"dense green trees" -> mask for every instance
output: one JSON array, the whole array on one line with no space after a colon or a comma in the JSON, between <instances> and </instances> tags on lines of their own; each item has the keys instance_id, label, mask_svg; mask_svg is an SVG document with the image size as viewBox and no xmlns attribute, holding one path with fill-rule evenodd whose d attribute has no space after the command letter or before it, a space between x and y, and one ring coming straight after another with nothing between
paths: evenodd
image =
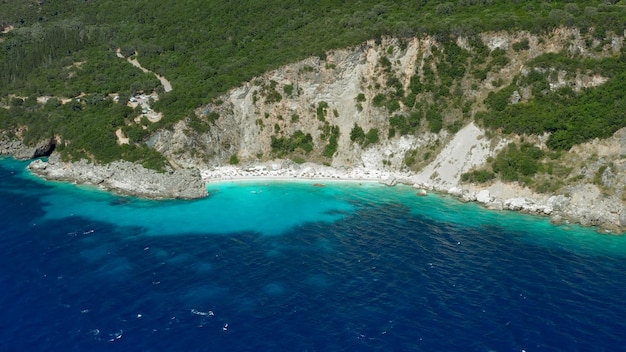
<instances>
[{"instance_id":1,"label":"dense green trees","mask_svg":"<svg viewBox=\"0 0 626 352\"><path fill-rule=\"evenodd\" d=\"M365 140L365 134L364 130L360 126L355 123L350 133L350 137L351 141L356 142L360 144L364 142Z\"/></svg>"},{"instance_id":2,"label":"dense green trees","mask_svg":"<svg viewBox=\"0 0 626 352\"><path fill-rule=\"evenodd\" d=\"M494 173L487 170L473 170L475 171L468 172L461 175L461 181L465 182L474 183L484 183L492 180L496 177Z\"/></svg>"},{"instance_id":3,"label":"dense green trees","mask_svg":"<svg viewBox=\"0 0 626 352\"><path fill-rule=\"evenodd\" d=\"M97 48L104 51L120 46L127 55L137 50L144 66L168 77L177 87L188 92L197 91L201 102L243 81L279 65L334 48L355 45L364 40L384 35L410 36L425 32L466 34L486 30L521 28L547 30L557 25L597 26L601 36L605 27L620 33L624 28L623 9L616 5L607 5L602 1L578 1L576 12L571 3L534 1L517 2L503 1L444 3L421 1L382 2L370 0L338 3L330 1L294 4L286 0L210 3L194 0L185 2L165 1L156 6L146 0L130 2L105 1L73 3L69 7L66 2L41 2L37 5L27 6L15 1L3 5L3 21L15 25L17 29L7 35L6 45L0 56L2 81L13 84L32 75L33 68L45 70L63 61L78 62L77 57L85 48ZM198 103L190 99L189 104Z\"/></svg>"},{"instance_id":4,"label":"dense green trees","mask_svg":"<svg viewBox=\"0 0 626 352\"><path fill-rule=\"evenodd\" d=\"M626 91L623 86L626 79L626 56L623 52L621 57L598 60L577 60L553 54L541 56L532 62L534 67L545 65L570 72L585 71L590 69L612 78L602 86L585 89L577 93L567 86L553 91L549 91L548 78L549 71L532 70L526 77L521 77L509 86L489 95L485 102L489 108L487 112L478 114L477 118L488 127L499 129L506 133L533 134L551 133L547 143L550 148L557 150L567 150L574 145L595 138L606 138L622 127L626 126ZM530 86L534 95L533 99L527 102L515 104L511 103L511 94L521 86Z\"/></svg>"},{"instance_id":5,"label":"dense green trees","mask_svg":"<svg viewBox=\"0 0 626 352\"><path fill-rule=\"evenodd\" d=\"M501 176L501 178L506 181L521 181L525 177L533 176L539 170L539 162L543 157L544 154L542 150L532 144L524 143L518 148L516 144L510 143L507 148L500 152L492 164L493 171Z\"/></svg>"},{"instance_id":6,"label":"dense green trees","mask_svg":"<svg viewBox=\"0 0 626 352\"><path fill-rule=\"evenodd\" d=\"M350 133L350 140L362 146L363 147L367 147L368 145L377 143L379 140L379 129L375 128L370 129L366 134L363 129L355 123Z\"/></svg>"},{"instance_id":7,"label":"dense green trees","mask_svg":"<svg viewBox=\"0 0 626 352\"><path fill-rule=\"evenodd\" d=\"M147 131L169 127L178 120L191 116L194 109L208 102L228 89L278 66L313 55L323 56L326 50L357 45L365 40L386 35L405 37L429 33L441 39L460 34L468 36L486 30L526 29L537 32L549 30L559 25L576 25L585 31L594 26L593 33L602 41L607 29L621 34L626 27L625 10L621 5L601 0L572 2L535 0L514 2L504 0L439 2L429 1L380 1L368 0L296 2L286 0L225 2L185 1L163 0L157 6L146 0L128 2L107 0L74 2L62 1L27 2L10 0L3 3L0 13L0 24L16 26L14 30L0 36L0 99L8 103L9 93L30 98L45 95L73 98L83 93L89 95L119 93L130 95L139 91L151 91L160 87L157 79L129 65L113 53L116 47L127 57L136 51L142 65L168 78L175 90L161 96L153 108L164 113L164 118ZM84 109L73 103L61 106L53 102L43 110L17 108L10 112L0 112L0 128L13 128L17 122L28 124L32 139L46 131L66 132L59 122L63 119L93 121L83 125L85 136L92 135L104 146L118 125L104 117L114 107L99 103ZM438 73L442 88L432 92L435 97L449 94L454 88L454 82L467 68L464 64L468 53L451 43L446 43L444 63ZM411 79L410 92L401 91L395 82L388 82L395 91L372 101L392 113L401 109L400 101L410 109L416 104L416 94L432 89L429 72L425 72L425 81ZM550 144L557 148L566 148L575 140L573 130L558 125ZM603 127L622 117L616 113L592 125L583 135L602 135L610 132L610 128ZM427 109L424 113L432 131L439 131L443 127L437 114ZM270 90L266 96L267 101L277 101L293 92L288 84L282 91ZM407 114L405 123L398 122L397 131L409 131L418 119ZM507 57L496 52L490 60L500 66ZM90 145L84 144L88 155L101 155ZM580 126L575 114L565 125ZM118 147L111 147L108 154L123 154ZM94 122L95 116L105 120ZM526 50L522 45L513 49ZM620 108L622 103L610 103Z\"/></svg>"},{"instance_id":8,"label":"dense green trees","mask_svg":"<svg viewBox=\"0 0 626 352\"><path fill-rule=\"evenodd\" d=\"M298 130L289 137L279 137L271 136L271 145L272 151L275 155L279 156L283 156L291 153L295 151L296 149L300 149L307 154L313 150L314 146L311 134L305 134L300 130Z\"/></svg>"},{"instance_id":9,"label":"dense green trees","mask_svg":"<svg viewBox=\"0 0 626 352\"><path fill-rule=\"evenodd\" d=\"M428 120L430 132L437 133L442 129L443 125L443 118L437 107L433 106L431 108L427 110L426 117L427 122Z\"/></svg>"},{"instance_id":10,"label":"dense green trees","mask_svg":"<svg viewBox=\"0 0 626 352\"><path fill-rule=\"evenodd\" d=\"M531 179L538 171L542 170L543 166L541 162L545 154L541 149L529 143L523 143L518 147L515 143L511 143L501 151L491 163L492 172L488 170L476 170L465 173L461 176L461 181L465 182L482 183L487 182L495 178L496 174L503 180L508 181L516 181L527 184L531 184Z\"/></svg>"},{"instance_id":11,"label":"dense green trees","mask_svg":"<svg viewBox=\"0 0 626 352\"><path fill-rule=\"evenodd\" d=\"M0 109L0 128L12 128L16 126L27 125L28 129L23 132L24 143L35 143L55 137L60 137L59 148L65 158L71 159L82 158L94 159L103 162L110 162L121 159L142 163L159 171L165 167L165 160L162 155L144 145L132 143L131 145L118 145L115 130L119 128L124 130L134 143L142 140L129 132L128 125L137 115L136 111L123 104L113 102L112 98L99 94L91 94L62 105L58 100L50 99L43 107L34 102L34 98L23 101L18 98L14 100L14 105L8 110ZM140 127L136 130L144 131Z\"/></svg>"},{"instance_id":12,"label":"dense green trees","mask_svg":"<svg viewBox=\"0 0 626 352\"><path fill-rule=\"evenodd\" d=\"M326 116L328 107L328 103L321 101L318 105L316 112L317 119L322 122L325 122L326 120Z\"/></svg>"},{"instance_id":13,"label":"dense green trees","mask_svg":"<svg viewBox=\"0 0 626 352\"><path fill-rule=\"evenodd\" d=\"M330 136L328 142L328 143L324 148L323 155L327 157L332 159L332 158L337 150L338 146L338 141L340 133L340 128L337 126L332 126L330 130Z\"/></svg>"}]
</instances>

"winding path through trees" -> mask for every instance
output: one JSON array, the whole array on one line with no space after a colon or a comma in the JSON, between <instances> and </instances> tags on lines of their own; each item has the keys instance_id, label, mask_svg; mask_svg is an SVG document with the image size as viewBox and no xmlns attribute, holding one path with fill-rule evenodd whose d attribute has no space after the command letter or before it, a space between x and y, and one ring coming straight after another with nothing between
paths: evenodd
<instances>
[{"instance_id":1,"label":"winding path through trees","mask_svg":"<svg viewBox=\"0 0 626 352\"><path fill-rule=\"evenodd\" d=\"M144 72L146 73L150 73L154 74L156 78L160 81L163 87L165 92L169 92L173 90L171 83L163 76L157 74L143 67L138 61L136 57L132 59L129 57L125 59L134 66L140 69ZM126 58L121 54L121 50L118 48L116 51L116 55L120 58ZM137 55L137 52L135 52L134 55Z\"/></svg>"},{"instance_id":2,"label":"winding path through trees","mask_svg":"<svg viewBox=\"0 0 626 352\"><path fill-rule=\"evenodd\" d=\"M138 68L144 72L154 74L156 78L160 81L163 87L165 92L169 92L173 90L171 83L164 77L153 72L143 67L138 61L136 57L132 59L129 57L125 59L134 66ZM124 133L121 128L116 130L117 143L120 145L129 144L129 139ZM146 116L150 122L156 122L160 120L162 116L162 113L157 113L155 117L145 113L141 116ZM120 58L126 58L121 53L120 47L116 51L116 55ZM137 51L133 55L137 56ZM140 120L136 120L137 123Z\"/></svg>"}]
</instances>

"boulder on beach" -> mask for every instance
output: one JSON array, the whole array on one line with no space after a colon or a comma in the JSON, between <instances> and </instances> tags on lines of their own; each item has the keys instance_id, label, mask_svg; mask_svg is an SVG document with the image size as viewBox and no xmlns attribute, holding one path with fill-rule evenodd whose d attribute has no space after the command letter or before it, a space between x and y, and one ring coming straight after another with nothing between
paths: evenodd
<instances>
[{"instance_id":1,"label":"boulder on beach","mask_svg":"<svg viewBox=\"0 0 626 352\"><path fill-rule=\"evenodd\" d=\"M476 195L476 200L477 202L485 204L491 202L492 200L491 196L490 195L490 191L488 190L480 190Z\"/></svg>"}]
</instances>

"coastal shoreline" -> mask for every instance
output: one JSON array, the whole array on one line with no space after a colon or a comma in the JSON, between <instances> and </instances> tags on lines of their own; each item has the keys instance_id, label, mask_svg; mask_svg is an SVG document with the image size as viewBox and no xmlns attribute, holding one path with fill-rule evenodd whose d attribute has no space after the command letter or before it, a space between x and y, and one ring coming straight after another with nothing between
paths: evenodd
<instances>
[{"instance_id":1,"label":"coastal shoreline","mask_svg":"<svg viewBox=\"0 0 626 352\"><path fill-rule=\"evenodd\" d=\"M207 185L218 184L222 182L295 182L302 181L323 183L328 182L375 182L389 186L402 184L413 187L420 196L432 193L452 196L462 202L475 202L488 209L498 211L509 210L539 216L549 217L554 224L564 224L577 223L587 227L596 227L600 233L623 234L626 230L626 211L609 202L595 203L593 198L567 197L563 195L539 194L517 184L507 183L498 181L488 185L438 183L425 181L420 174L378 170L361 167L340 169L311 163L299 165L293 163L285 165L276 162L258 163L243 168L232 166L215 167L201 171L202 179Z\"/></svg>"},{"instance_id":2,"label":"coastal shoreline","mask_svg":"<svg viewBox=\"0 0 626 352\"><path fill-rule=\"evenodd\" d=\"M355 168L348 170L342 170L326 166L310 163L306 163L301 165L293 164L286 167L272 168L265 167L265 163L259 163L255 165L247 168L243 168L228 166L216 167L200 171L203 181L209 184L232 181L296 181L300 180L305 181L334 181L357 182L375 182L386 183L391 182L399 177L408 177L409 175L363 168Z\"/></svg>"},{"instance_id":3,"label":"coastal shoreline","mask_svg":"<svg viewBox=\"0 0 626 352\"><path fill-rule=\"evenodd\" d=\"M53 155L46 161L39 159L32 161L27 167L31 173L47 180L64 181L80 184L94 185L104 190L124 195L155 199L195 199L207 197L208 193L206 185L202 180L197 170L187 169L179 170L169 173L159 173L153 170L147 169L140 165L124 161L118 161L104 165L98 165L82 160L75 162L62 162L57 155Z\"/></svg>"},{"instance_id":4,"label":"coastal shoreline","mask_svg":"<svg viewBox=\"0 0 626 352\"><path fill-rule=\"evenodd\" d=\"M38 159L31 162L28 168L33 174L45 179L92 185L117 194L153 199L195 199L207 197L209 186L224 182L294 182L303 181L319 183L330 182L375 182L390 186L401 184L413 187L420 196L430 192L452 196L463 202L475 202L488 209L500 211L507 210L548 217L556 224L576 223L589 227L596 227L600 233L624 234L626 230L626 210L621 203L604 199L595 185L586 184L569 196L536 193L515 183L494 182L490 184L465 184L449 179L427 179L423 173L402 172L369 168L362 166L337 168L311 163L297 164L290 160L278 160L250 163L242 167L230 165L201 169L184 169L169 173L161 174L129 162L116 162L106 165L97 165L84 161L65 163L54 153L47 162ZM9 152L2 154L22 159L27 155L13 155Z\"/></svg>"}]
</instances>

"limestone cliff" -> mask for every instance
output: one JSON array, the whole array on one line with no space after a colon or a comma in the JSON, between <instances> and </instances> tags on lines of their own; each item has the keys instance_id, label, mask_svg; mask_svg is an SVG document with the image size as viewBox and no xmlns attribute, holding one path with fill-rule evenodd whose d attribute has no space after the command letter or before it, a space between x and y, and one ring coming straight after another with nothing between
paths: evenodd
<instances>
[{"instance_id":1,"label":"limestone cliff","mask_svg":"<svg viewBox=\"0 0 626 352\"><path fill-rule=\"evenodd\" d=\"M541 193L521 185L494 182L483 184L462 184L459 179L464 172L482 167L509 143L529 142L545 150L546 136L505 135L494 131L487 131L474 122L475 114L486 109L484 101L490 94L536 71L549 77L549 91L568 86L575 91L603 84L608 79L595 71L580 69L569 73L559 67L535 67L528 64L535 58L546 53L563 53L581 60L588 58L595 59L619 54L625 37L621 34L608 34L603 42L574 30L560 28L544 36L526 32L506 33L483 33L477 38L455 37L455 45L463 51L454 54L446 42L433 37L406 39L387 38L364 43L358 47L330 52L323 58L313 57L275 70L244 84L196 111L196 116L179 123L171 130L162 130L153 135L147 144L164 154L176 168L206 168L230 163L250 163L281 157L301 162L306 160L339 168L366 167L382 170L410 172L424 186L466 195L466 199L475 200L479 190L489 190L489 196L481 200L493 208L532 209L519 204L535 204L537 199L550 200L549 212L559 222L562 218L618 230L626 225L625 194L626 176L624 130L607 140L597 140L578 146L563 154L554 164L569 168L565 175L536 176L538 182L554 182L555 177L564 179L559 185ZM512 104L529 101L535 93L528 87L514 91L509 98ZM455 66L453 55L466 55L473 68ZM200 133L189 126L198 124L205 126ZM517 195L525 199L510 202Z\"/></svg>"}]
</instances>

